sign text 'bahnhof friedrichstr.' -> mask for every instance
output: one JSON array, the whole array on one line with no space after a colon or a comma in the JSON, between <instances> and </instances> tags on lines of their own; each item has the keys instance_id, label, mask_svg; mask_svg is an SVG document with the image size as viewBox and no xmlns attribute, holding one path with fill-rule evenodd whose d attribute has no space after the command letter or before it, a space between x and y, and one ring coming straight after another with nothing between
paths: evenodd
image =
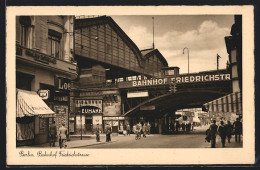
<instances>
[{"instance_id":1,"label":"sign text 'bahnhof friedrichstr.'","mask_svg":"<svg viewBox=\"0 0 260 170\"><path fill-rule=\"evenodd\" d=\"M230 74L205 74L201 75L194 75L180 76L175 78L171 78L170 77L171 81L175 81L175 83L194 83L201 82L220 81L224 81L231 80L231 78ZM155 79L137 80L136 81L126 82L120 82L121 84L120 88L132 87L147 86L162 85L169 84L168 79L169 78L157 78Z\"/></svg>"}]
</instances>

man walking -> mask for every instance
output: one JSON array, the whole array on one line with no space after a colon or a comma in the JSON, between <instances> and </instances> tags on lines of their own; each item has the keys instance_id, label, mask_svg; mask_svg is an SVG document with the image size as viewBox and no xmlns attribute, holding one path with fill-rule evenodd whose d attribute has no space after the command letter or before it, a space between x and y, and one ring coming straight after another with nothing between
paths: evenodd
<instances>
[{"instance_id":1,"label":"man walking","mask_svg":"<svg viewBox=\"0 0 260 170\"><path fill-rule=\"evenodd\" d=\"M99 124L97 124L96 133L96 141L99 142L100 142L100 131Z\"/></svg>"},{"instance_id":2,"label":"man walking","mask_svg":"<svg viewBox=\"0 0 260 170\"><path fill-rule=\"evenodd\" d=\"M216 120L213 120L213 124L210 125L210 130L211 144L211 148L215 148L216 140L217 129L218 127L216 124Z\"/></svg>"},{"instance_id":3,"label":"man walking","mask_svg":"<svg viewBox=\"0 0 260 170\"><path fill-rule=\"evenodd\" d=\"M66 127L65 128L65 123L62 123L62 125L59 129L59 134L60 144L61 142L60 148L64 148L62 147L66 148L68 146L66 145L67 139L68 131Z\"/></svg>"},{"instance_id":4,"label":"man walking","mask_svg":"<svg viewBox=\"0 0 260 170\"><path fill-rule=\"evenodd\" d=\"M127 132L127 135L131 136L130 135L130 131L131 129L129 123L128 123L126 128Z\"/></svg>"},{"instance_id":5,"label":"man walking","mask_svg":"<svg viewBox=\"0 0 260 170\"><path fill-rule=\"evenodd\" d=\"M235 135L235 140L237 143L237 139L238 140L240 144L240 136L242 132L242 123L241 123L239 118L238 117L234 123ZM238 139L237 138L238 135Z\"/></svg>"},{"instance_id":6,"label":"man walking","mask_svg":"<svg viewBox=\"0 0 260 170\"><path fill-rule=\"evenodd\" d=\"M106 130L106 142L110 142L111 140L111 126L108 124L107 123Z\"/></svg>"},{"instance_id":7,"label":"man walking","mask_svg":"<svg viewBox=\"0 0 260 170\"><path fill-rule=\"evenodd\" d=\"M227 134L228 143L230 143L230 140L232 135L233 127L230 121L227 121L226 128L226 134L227 132L226 136Z\"/></svg>"},{"instance_id":8,"label":"man walking","mask_svg":"<svg viewBox=\"0 0 260 170\"><path fill-rule=\"evenodd\" d=\"M50 126L49 131L49 144L51 148L52 146L55 147L55 144L57 136L57 131L55 123L55 122L54 120Z\"/></svg>"},{"instance_id":9,"label":"man walking","mask_svg":"<svg viewBox=\"0 0 260 170\"><path fill-rule=\"evenodd\" d=\"M146 137L147 130L147 126L145 122L142 128L143 133L143 137Z\"/></svg>"},{"instance_id":10,"label":"man walking","mask_svg":"<svg viewBox=\"0 0 260 170\"><path fill-rule=\"evenodd\" d=\"M151 126L149 122L147 124L148 133L147 131L148 135L150 135Z\"/></svg>"},{"instance_id":11,"label":"man walking","mask_svg":"<svg viewBox=\"0 0 260 170\"><path fill-rule=\"evenodd\" d=\"M222 121L219 123L221 124L218 129L219 134L221 138L222 147L225 147L226 131L226 126L224 126L224 122Z\"/></svg>"}]
</instances>

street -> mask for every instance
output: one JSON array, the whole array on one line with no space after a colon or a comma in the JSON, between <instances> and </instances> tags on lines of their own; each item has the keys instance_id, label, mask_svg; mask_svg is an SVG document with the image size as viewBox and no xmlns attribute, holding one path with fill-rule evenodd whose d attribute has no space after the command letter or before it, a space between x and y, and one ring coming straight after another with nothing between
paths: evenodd
<instances>
[{"instance_id":1,"label":"street","mask_svg":"<svg viewBox=\"0 0 260 170\"><path fill-rule=\"evenodd\" d=\"M114 137L115 142L103 143L105 144L86 146L80 148L210 148L210 143L205 142L205 135L201 134L184 134L182 135L149 135L145 138L142 137L140 140L135 140L135 135L127 136L112 136L112 141ZM226 142L226 148L235 148L242 147L242 143L235 143L234 137L232 137L231 142L230 144ZM216 147L219 148L221 147L220 139L218 135L216 141ZM105 141L105 136L101 136L101 141Z\"/></svg>"}]
</instances>

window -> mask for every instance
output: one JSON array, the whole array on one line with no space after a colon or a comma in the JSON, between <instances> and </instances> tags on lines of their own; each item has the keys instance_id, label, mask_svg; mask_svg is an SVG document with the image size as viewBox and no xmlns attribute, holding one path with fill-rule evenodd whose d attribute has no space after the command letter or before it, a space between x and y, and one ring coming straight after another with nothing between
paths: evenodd
<instances>
[{"instance_id":1,"label":"window","mask_svg":"<svg viewBox=\"0 0 260 170\"><path fill-rule=\"evenodd\" d=\"M61 40L62 34L53 30L49 30L48 33L48 46L47 50L48 54L52 56L53 57L60 59L62 59L61 56L60 52L61 50L61 42L60 44Z\"/></svg>"},{"instance_id":2,"label":"window","mask_svg":"<svg viewBox=\"0 0 260 170\"><path fill-rule=\"evenodd\" d=\"M31 91L31 83L34 78L34 76L29 74L27 74L20 72L16 72L16 88L26 90Z\"/></svg>"},{"instance_id":3,"label":"window","mask_svg":"<svg viewBox=\"0 0 260 170\"><path fill-rule=\"evenodd\" d=\"M31 25L31 20L29 16L22 16L19 18L20 26L21 24L20 35L20 44L25 47L29 48L29 29Z\"/></svg>"}]
</instances>

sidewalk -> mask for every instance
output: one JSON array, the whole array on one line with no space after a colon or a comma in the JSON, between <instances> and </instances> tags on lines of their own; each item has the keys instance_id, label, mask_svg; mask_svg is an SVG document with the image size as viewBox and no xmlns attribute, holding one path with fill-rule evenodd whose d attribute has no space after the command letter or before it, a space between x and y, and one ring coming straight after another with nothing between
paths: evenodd
<instances>
[{"instance_id":1,"label":"sidewalk","mask_svg":"<svg viewBox=\"0 0 260 170\"><path fill-rule=\"evenodd\" d=\"M81 139L81 135L70 135L70 139L71 140L67 141L67 148L78 148L87 146L98 145L102 144L118 142L120 137L121 137L125 136L123 135L112 134L111 136L111 140L110 142L106 142L106 136L105 134L101 134L100 137L100 142L97 142L96 139L96 135L89 134L87 135L82 135L82 141ZM33 147L53 148L59 148L59 143L57 142L55 142L55 147L50 147L49 144L50 143L38 144L40 145L26 146L21 146L18 148L27 147Z\"/></svg>"}]
</instances>

